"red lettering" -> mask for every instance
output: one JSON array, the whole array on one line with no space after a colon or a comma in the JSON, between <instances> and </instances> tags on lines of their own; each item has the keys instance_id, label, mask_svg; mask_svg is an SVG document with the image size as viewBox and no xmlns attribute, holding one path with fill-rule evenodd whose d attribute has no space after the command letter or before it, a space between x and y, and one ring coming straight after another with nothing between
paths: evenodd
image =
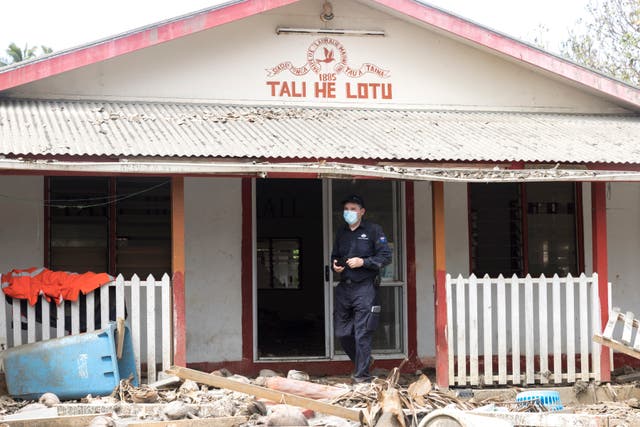
<instances>
[{"instance_id":1,"label":"red lettering","mask_svg":"<svg viewBox=\"0 0 640 427\"><path fill-rule=\"evenodd\" d=\"M330 82L326 84L327 86L327 98L335 98L335 82Z\"/></svg>"},{"instance_id":2,"label":"red lettering","mask_svg":"<svg viewBox=\"0 0 640 427\"><path fill-rule=\"evenodd\" d=\"M287 82L283 82L281 88L279 96L281 97L284 96L291 97L291 92L289 88L289 86Z\"/></svg>"},{"instance_id":3,"label":"red lettering","mask_svg":"<svg viewBox=\"0 0 640 427\"><path fill-rule=\"evenodd\" d=\"M382 98L385 99L392 99L392 83L382 84Z\"/></svg>"},{"instance_id":4,"label":"red lettering","mask_svg":"<svg viewBox=\"0 0 640 427\"><path fill-rule=\"evenodd\" d=\"M377 93L378 86L379 88L381 84L379 83L370 83L369 86L371 89L372 95L372 99L376 99L378 98Z\"/></svg>"},{"instance_id":5,"label":"red lettering","mask_svg":"<svg viewBox=\"0 0 640 427\"><path fill-rule=\"evenodd\" d=\"M357 98L357 95L351 93L351 88L350 83L346 83L346 94L347 98L349 98L354 99L352 98Z\"/></svg>"},{"instance_id":6,"label":"red lettering","mask_svg":"<svg viewBox=\"0 0 640 427\"><path fill-rule=\"evenodd\" d=\"M265 83L269 86L271 86L271 96L276 96L276 86L280 84L280 82L276 81L268 81Z\"/></svg>"},{"instance_id":7,"label":"red lettering","mask_svg":"<svg viewBox=\"0 0 640 427\"><path fill-rule=\"evenodd\" d=\"M362 98L367 99L368 97L368 84L364 83L358 83L357 87L358 97L358 98Z\"/></svg>"}]
</instances>

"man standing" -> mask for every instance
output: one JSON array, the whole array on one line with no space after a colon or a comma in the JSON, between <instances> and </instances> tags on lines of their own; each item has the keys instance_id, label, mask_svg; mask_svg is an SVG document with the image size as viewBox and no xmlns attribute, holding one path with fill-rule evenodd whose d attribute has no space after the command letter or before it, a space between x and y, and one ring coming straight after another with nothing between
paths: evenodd
<instances>
[{"instance_id":1,"label":"man standing","mask_svg":"<svg viewBox=\"0 0 640 427\"><path fill-rule=\"evenodd\" d=\"M380 305L378 305L378 287L380 270L391 261L392 254L382 229L379 225L364 221L365 207L363 199L356 195L351 195L342 202L345 225L338 229L331 257L333 269L336 273L340 273L340 281L335 290L334 313L334 328L344 350L355 365L354 382L367 382L371 380L369 369L372 363L371 346L373 336L378 324L380 313Z\"/></svg>"}]
</instances>

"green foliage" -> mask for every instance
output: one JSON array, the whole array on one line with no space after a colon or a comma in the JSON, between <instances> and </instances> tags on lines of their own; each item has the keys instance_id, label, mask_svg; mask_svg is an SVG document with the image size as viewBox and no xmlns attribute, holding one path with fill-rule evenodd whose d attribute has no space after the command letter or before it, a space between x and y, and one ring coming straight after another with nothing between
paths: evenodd
<instances>
[{"instance_id":1,"label":"green foliage","mask_svg":"<svg viewBox=\"0 0 640 427\"><path fill-rule=\"evenodd\" d=\"M45 55L53 52L53 50L49 47L42 45L40 47L36 46L29 47L26 43L22 49L12 42L5 51L7 58L0 58L0 67L14 63L32 59L38 56Z\"/></svg>"},{"instance_id":2,"label":"green foliage","mask_svg":"<svg viewBox=\"0 0 640 427\"><path fill-rule=\"evenodd\" d=\"M578 63L614 77L636 86L640 86L640 0L590 0L587 7L588 18L578 20L576 27L571 31L567 40L562 43L561 51L564 56Z\"/></svg>"}]
</instances>

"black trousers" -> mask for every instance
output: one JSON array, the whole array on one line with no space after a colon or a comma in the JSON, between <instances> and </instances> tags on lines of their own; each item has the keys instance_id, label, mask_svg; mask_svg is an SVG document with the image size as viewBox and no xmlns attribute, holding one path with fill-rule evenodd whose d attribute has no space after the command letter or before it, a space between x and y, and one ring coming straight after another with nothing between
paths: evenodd
<instances>
[{"instance_id":1,"label":"black trousers","mask_svg":"<svg viewBox=\"0 0 640 427\"><path fill-rule=\"evenodd\" d=\"M372 311L372 308L378 304L378 287L373 280L349 284L341 282L336 288L334 294L334 327L335 335L339 339L344 350L355 366L354 378L359 379L367 379L371 377L369 371L371 352L371 347L373 335L378 325L380 313Z\"/></svg>"}]
</instances>

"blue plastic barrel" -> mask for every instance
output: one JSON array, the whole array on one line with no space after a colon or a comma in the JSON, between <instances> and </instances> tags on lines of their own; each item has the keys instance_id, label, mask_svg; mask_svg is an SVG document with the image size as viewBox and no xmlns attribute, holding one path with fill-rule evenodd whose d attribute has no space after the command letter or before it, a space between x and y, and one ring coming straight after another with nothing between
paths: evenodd
<instances>
[{"instance_id":1,"label":"blue plastic barrel","mask_svg":"<svg viewBox=\"0 0 640 427\"><path fill-rule=\"evenodd\" d=\"M538 401L541 405L545 406L548 411L558 411L563 409L563 406L561 402L559 392L552 390L531 390L518 393L516 397L516 401L522 404L532 401Z\"/></svg>"},{"instance_id":2,"label":"blue plastic barrel","mask_svg":"<svg viewBox=\"0 0 640 427\"><path fill-rule=\"evenodd\" d=\"M61 400L78 399L90 394L96 396L109 395L121 380L133 376L132 384L138 385L138 378L135 367L135 362L130 333L126 327L122 357L119 361L116 354L115 325L112 321L105 329L23 345L6 350L3 355L5 375L9 394L15 398L36 399L46 392L55 393Z\"/></svg>"}]
</instances>

